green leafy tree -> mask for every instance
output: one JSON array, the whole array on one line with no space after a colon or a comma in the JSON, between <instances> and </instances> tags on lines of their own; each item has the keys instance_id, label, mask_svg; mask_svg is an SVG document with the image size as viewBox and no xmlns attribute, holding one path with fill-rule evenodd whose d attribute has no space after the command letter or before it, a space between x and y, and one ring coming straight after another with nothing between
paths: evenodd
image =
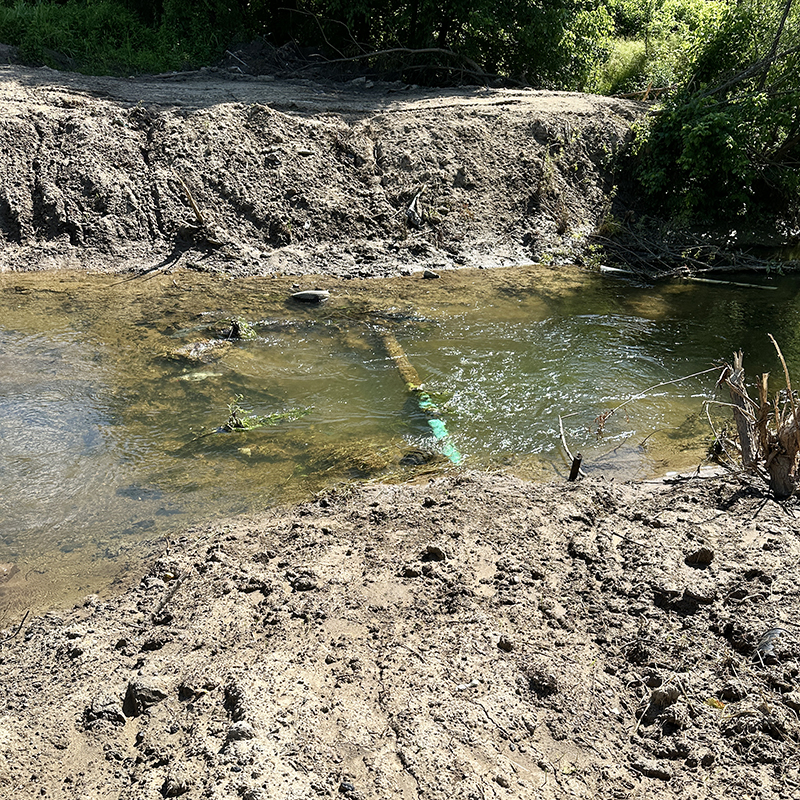
<instances>
[{"instance_id":1,"label":"green leafy tree","mask_svg":"<svg viewBox=\"0 0 800 800\"><path fill-rule=\"evenodd\" d=\"M735 227L744 216L751 222L770 219L796 223L800 214L800 17L797 0L746 0L730 7L712 39L695 49L691 74L679 91L672 96L640 136L638 150L638 176L651 199L663 204L676 216L690 219L729 220Z\"/></svg>"}]
</instances>

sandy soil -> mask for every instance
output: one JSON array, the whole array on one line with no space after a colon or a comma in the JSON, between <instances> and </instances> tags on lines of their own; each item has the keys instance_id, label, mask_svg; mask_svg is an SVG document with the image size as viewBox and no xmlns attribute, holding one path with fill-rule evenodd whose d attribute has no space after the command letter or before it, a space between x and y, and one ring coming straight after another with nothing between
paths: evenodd
<instances>
[{"instance_id":1,"label":"sandy soil","mask_svg":"<svg viewBox=\"0 0 800 800\"><path fill-rule=\"evenodd\" d=\"M628 486L596 481L540 485L505 476L462 472L402 486L366 485L328 492L306 504L187 530L125 591L9 625L0 642L0 796L11 798L406 798L795 798L800 797L800 530L795 499L778 505L760 484L745 478L704 478ZM630 103L574 95L485 90L425 91L401 86L223 79L218 73L131 80L94 79L11 66L0 69L0 269L222 269L234 274L300 273L360 277L432 267L574 257L609 208L611 167L642 108Z\"/></svg>"}]
</instances>

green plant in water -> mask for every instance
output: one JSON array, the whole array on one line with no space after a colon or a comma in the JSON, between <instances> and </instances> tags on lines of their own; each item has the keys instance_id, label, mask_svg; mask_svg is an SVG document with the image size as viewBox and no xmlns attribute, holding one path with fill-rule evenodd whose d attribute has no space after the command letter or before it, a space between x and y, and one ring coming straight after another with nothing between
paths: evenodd
<instances>
[{"instance_id":1,"label":"green plant in water","mask_svg":"<svg viewBox=\"0 0 800 800\"><path fill-rule=\"evenodd\" d=\"M238 394L228 406L228 419L220 430L225 432L242 431L274 426L283 421L298 419L310 413L312 409L309 407L284 411L262 416L253 414L245 410L241 404L244 398Z\"/></svg>"}]
</instances>

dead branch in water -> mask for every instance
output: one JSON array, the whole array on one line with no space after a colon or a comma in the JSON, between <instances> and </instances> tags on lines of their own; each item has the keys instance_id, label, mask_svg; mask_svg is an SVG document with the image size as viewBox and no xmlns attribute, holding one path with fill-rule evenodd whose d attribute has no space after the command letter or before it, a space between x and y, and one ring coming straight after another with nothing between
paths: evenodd
<instances>
[{"instance_id":1,"label":"dead branch in water","mask_svg":"<svg viewBox=\"0 0 800 800\"><path fill-rule=\"evenodd\" d=\"M726 385L730 393L738 435L742 464L746 471L757 472L762 467L767 472L770 488L778 499L787 498L797 491L800 474L800 410L792 388L789 371L777 341L770 335L783 369L786 388L770 399L768 387L769 372L757 377L758 401L751 398L746 387L742 351L733 354L733 367L727 364L718 384Z\"/></svg>"},{"instance_id":2,"label":"dead branch in water","mask_svg":"<svg viewBox=\"0 0 800 800\"><path fill-rule=\"evenodd\" d=\"M766 273L776 270L776 262L736 249L735 243L728 246L710 242L703 238L686 233L676 234L659 230L657 226L647 230L641 224L634 226L624 225L618 233L612 236L605 236L598 232L591 237L592 241L601 248L602 253L611 263L623 265L626 270L641 278L657 280L673 277L691 278L698 275L739 271ZM787 262L781 266L787 270L800 266L797 262Z\"/></svg>"},{"instance_id":3,"label":"dead branch in water","mask_svg":"<svg viewBox=\"0 0 800 800\"><path fill-rule=\"evenodd\" d=\"M723 370L723 367L716 366L671 380L658 383L630 397L613 408L601 413L595 420L598 426L598 434L602 433L606 422L614 413L628 404L636 400L644 398L653 390L677 383L712 372Z\"/></svg>"}]
</instances>

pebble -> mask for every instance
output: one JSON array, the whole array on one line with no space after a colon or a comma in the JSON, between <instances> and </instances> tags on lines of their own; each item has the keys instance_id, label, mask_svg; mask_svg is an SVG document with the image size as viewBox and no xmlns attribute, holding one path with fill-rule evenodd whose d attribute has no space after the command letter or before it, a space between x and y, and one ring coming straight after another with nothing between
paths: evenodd
<instances>
[{"instance_id":1,"label":"pebble","mask_svg":"<svg viewBox=\"0 0 800 800\"><path fill-rule=\"evenodd\" d=\"M673 684L665 684L652 690L651 695L650 702L657 705L666 706L676 701L680 695L680 691L678 687Z\"/></svg>"},{"instance_id":2,"label":"pebble","mask_svg":"<svg viewBox=\"0 0 800 800\"><path fill-rule=\"evenodd\" d=\"M141 715L145 710L166 698L168 693L162 682L156 678L139 677L129 682L123 704L123 710L126 716L133 717Z\"/></svg>"},{"instance_id":3,"label":"pebble","mask_svg":"<svg viewBox=\"0 0 800 800\"><path fill-rule=\"evenodd\" d=\"M107 720L115 724L125 725L126 719L117 697L110 694L101 693L94 698L89 707L87 707L84 713L85 722L90 723L99 720Z\"/></svg>"},{"instance_id":4,"label":"pebble","mask_svg":"<svg viewBox=\"0 0 800 800\"><path fill-rule=\"evenodd\" d=\"M784 703L791 709L795 711L800 712L800 691L794 691L786 694L783 699Z\"/></svg>"},{"instance_id":5,"label":"pebble","mask_svg":"<svg viewBox=\"0 0 800 800\"><path fill-rule=\"evenodd\" d=\"M440 547L436 545L430 544L426 546L426 554L431 560L438 561L442 561L446 559L446 554L444 550Z\"/></svg>"},{"instance_id":6,"label":"pebble","mask_svg":"<svg viewBox=\"0 0 800 800\"><path fill-rule=\"evenodd\" d=\"M164 797L176 797L185 793L191 788L192 780L186 768L179 764L171 769L162 786L161 792Z\"/></svg>"},{"instance_id":7,"label":"pebble","mask_svg":"<svg viewBox=\"0 0 800 800\"><path fill-rule=\"evenodd\" d=\"M655 778L667 781L673 777L672 769L665 765L661 765L658 761L651 759L638 759L632 763L632 767L639 772L647 777Z\"/></svg>"},{"instance_id":8,"label":"pebble","mask_svg":"<svg viewBox=\"0 0 800 800\"><path fill-rule=\"evenodd\" d=\"M499 649L505 652L510 652L514 650L515 646L513 641L507 637L501 636L499 640L497 645Z\"/></svg>"}]
</instances>

